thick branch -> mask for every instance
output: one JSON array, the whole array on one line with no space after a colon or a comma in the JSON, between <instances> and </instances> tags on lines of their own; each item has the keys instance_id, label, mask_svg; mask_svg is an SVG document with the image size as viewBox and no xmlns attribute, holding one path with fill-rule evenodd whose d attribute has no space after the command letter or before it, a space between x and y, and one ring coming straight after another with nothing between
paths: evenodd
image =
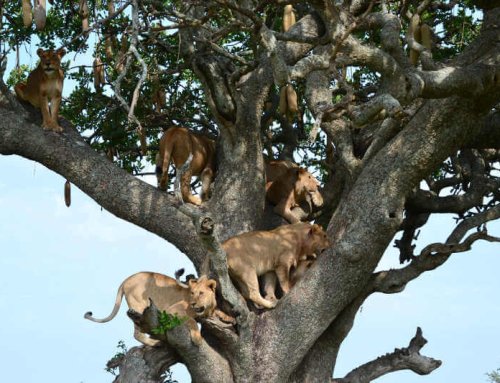
<instances>
[{"instance_id":1,"label":"thick branch","mask_svg":"<svg viewBox=\"0 0 500 383\"><path fill-rule=\"evenodd\" d=\"M202 337L201 344L195 344L191 336L190 329L184 324L167 331L165 335L159 334L153 335L153 338L159 339L167 343L166 350L170 349L170 353L177 353L190 371L193 381L200 382L210 382L219 381L221 382L230 381L228 363L220 354L210 347ZM152 330L159 327L159 311L151 300L150 306L147 307L142 314L129 309L127 314L142 331L151 334ZM212 367L208 370L205 368L207 364Z\"/></svg>"},{"instance_id":2,"label":"thick branch","mask_svg":"<svg viewBox=\"0 0 500 383\"><path fill-rule=\"evenodd\" d=\"M148 347L134 347L128 351L124 357L119 360L119 376L115 379L113 383L135 383L139 382L148 383L161 383L164 381L162 374L171 366L180 361L178 355L169 347L156 348ZM113 366L108 363L108 368Z\"/></svg>"},{"instance_id":3,"label":"thick branch","mask_svg":"<svg viewBox=\"0 0 500 383\"><path fill-rule=\"evenodd\" d=\"M246 303L241 298L241 296L232 283L228 273L227 258L226 254L221 246L217 235L215 231L215 223L210 217L206 216L200 220L200 228L198 231L209 254L209 258L219 281L224 299L230 304L238 317L238 323L245 328L248 326L247 321L249 313Z\"/></svg>"},{"instance_id":4,"label":"thick branch","mask_svg":"<svg viewBox=\"0 0 500 383\"><path fill-rule=\"evenodd\" d=\"M285 377L298 366L307 351L343 309L361 293L368 276L372 274L382 254L400 227L403 217L405 197L421 180L481 129L475 122L474 105L465 100L447 99L425 104L405 127L404 134L397 135L365 165L349 194L343 198L329 225L328 231L335 251L330 250L316 261L316 265L310 269L306 278L308 283L299 284L281 299L276 308L260 316L256 321L272 322L266 327L263 323L255 343L264 338L269 346L262 347L256 362L271 363L271 368L280 372L276 379ZM283 331L278 324L285 319L294 330L292 334ZM297 352L289 356L286 351L294 347ZM264 371L260 371L258 378L267 379ZM364 217L354 221L351 217ZM297 304L297 301L308 303L305 305ZM297 337L301 339L300 345L296 341ZM370 243L369 249L365 243Z\"/></svg>"},{"instance_id":5,"label":"thick branch","mask_svg":"<svg viewBox=\"0 0 500 383\"><path fill-rule=\"evenodd\" d=\"M8 109L0 107L1 122L0 127L0 154L17 154L40 163L61 175L79 188L112 214L152 232L169 241L190 257L196 267L200 266L205 256L204 250L197 238L194 229L190 235L186 227L192 227L190 220L173 207L174 199L129 174L93 150L67 122L61 121L65 131L61 134L45 131L38 125L25 121L23 116Z\"/></svg>"},{"instance_id":6,"label":"thick branch","mask_svg":"<svg viewBox=\"0 0 500 383\"><path fill-rule=\"evenodd\" d=\"M483 128L479 134L468 144L468 147L473 148L500 149L500 129L497 128L500 126L500 111L496 110L496 111L489 114L485 119L483 123Z\"/></svg>"},{"instance_id":7,"label":"thick branch","mask_svg":"<svg viewBox=\"0 0 500 383\"><path fill-rule=\"evenodd\" d=\"M427 98L441 98L455 95L463 97L475 97L491 91L498 86L496 80L500 74L500 65L475 64L465 68L453 67L447 67L434 71L427 71L417 72L417 76L421 77L423 84L422 97Z\"/></svg>"}]
</instances>

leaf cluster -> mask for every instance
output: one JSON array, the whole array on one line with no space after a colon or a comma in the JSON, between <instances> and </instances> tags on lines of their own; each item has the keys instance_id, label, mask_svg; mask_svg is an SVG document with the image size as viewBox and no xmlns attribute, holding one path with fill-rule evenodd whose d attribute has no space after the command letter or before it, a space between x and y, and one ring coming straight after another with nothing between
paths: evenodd
<instances>
[{"instance_id":1,"label":"leaf cluster","mask_svg":"<svg viewBox=\"0 0 500 383\"><path fill-rule=\"evenodd\" d=\"M139 9L140 26L137 49L148 68L146 80L141 88L135 115L144 127L149 150L146 156L141 155L137 127L128 120L127 112L114 96L117 80L128 56L131 63L120 85L120 93L129 104L142 69L136 59L128 52L131 36L130 6L124 12L110 18L107 0L88 0L90 25L94 27L89 34L82 33L78 2L55 0L48 13L46 29L36 32L34 25L29 28L23 26L20 2L3 2L3 21L0 37L7 49L18 49L34 43L44 48L66 47L71 58L79 60L66 71L65 89L72 89L70 95L63 100L61 114L73 123L91 146L106 155L119 166L134 174L140 174L150 164L154 163L159 140L163 131L172 125L179 125L216 136L217 129L205 100L201 84L180 54L180 29L189 26L189 21L178 18L184 6L183 2L169 0L141 2ZM432 27L435 37L434 58L440 60L452 57L463 50L476 36L480 27L480 15L470 0L462 0L453 8L439 4L426 10L421 19ZM206 13L200 17L200 43L204 43L203 30L214 36L210 43L215 44L230 55L240 58L251 65L260 58L258 31L245 25L237 11L214 5L206 7ZM309 143L306 138L312 125L311 113L304 101L302 84L296 84L301 114L290 123L298 138L293 152L306 161L306 166L320 166L313 158L324 157L325 142ZM369 88L379 86L379 75L365 68L353 68L347 80L352 89L360 93ZM270 28L281 32L282 6L272 3L263 4L255 13ZM105 82L102 93L93 88L92 62L97 56L102 61L105 69ZM356 37L369 44L380 46L381 42L379 33L354 32ZM396 2L390 2L391 11L398 13L403 24L402 41L408 21ZM23 66L9 76L10 85L24 78L27 68ZM271 142L276 157L282 153L286 144L277 138ZM311 11L310 5L296 4L297 19ZM274 123L275 137L287 132ZM242 61L231 60L235 68L242 68ZM339 94L334 94L334 103L341 101ZM115 9L119 8L125 2L116 2ZM410 11L415 11L414 2L410 2ZM163 101L158 105L158 95Z\"/></svg>"},{"instance_id":2,"label":"leaf cluster","mask_svg":"<svg viewBox=\"0 0 500 383\"><path fill-rule=\"evenodd\" d=\"M155 335L166 335L167 331L172 330L172 329L181 325L189 318L187 317L180 317L176 314L170 314L165 311L160 311L158 315L159 325L150 332Z\"/></svg>"}]
</instances>

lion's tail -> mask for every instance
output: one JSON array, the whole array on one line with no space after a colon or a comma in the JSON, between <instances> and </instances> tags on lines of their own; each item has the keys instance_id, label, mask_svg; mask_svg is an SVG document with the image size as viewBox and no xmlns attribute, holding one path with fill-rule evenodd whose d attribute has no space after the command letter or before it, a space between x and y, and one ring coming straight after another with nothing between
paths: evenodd
<instances>
[{"instance_id":1,"label":"lion's tail","mask_svg":"<svg viewBox=\"0 0 500 383\"><path fill-rule=\"evenodd\" d=\"M158 181L158 187L161 184L167 187L168 179L168 169L170 164L174 143L174 141L172 137L175 132L175 128L170 128L172 129L167 130L161 140L165 142L163 157L159 152L156 159L156 168L155 170Z\"/></svg>"},{"instance_id":2,"label":"lion's tail","mask_svg":"<svg viewBox=\"0 0 500 383\"><path fill-rule=\"evenodd\" d=\"M119 288L117 294L115 304L111 313L108 317L101 319L95 318L92 316L92 312L88 311L90 312L85 313L84 318L98 323L103 323L107 322L111 320L115 317L118 312L121 305L122 299L124 294L123 283L122 284Z\"/></svg>"},{"instance_id":3,"label":"lion's tail","mask_svg":"<svg viewBox=\"0 0 500 383\"><path fill-rule=\"evenodd\" d=\"M166 141L162 165L162 175L168 174L168 170L171 159L172 154L175 140L172 137L175 132L175 129L172 129L166 133L165 140Z\"/></svg>"}]
</instances>

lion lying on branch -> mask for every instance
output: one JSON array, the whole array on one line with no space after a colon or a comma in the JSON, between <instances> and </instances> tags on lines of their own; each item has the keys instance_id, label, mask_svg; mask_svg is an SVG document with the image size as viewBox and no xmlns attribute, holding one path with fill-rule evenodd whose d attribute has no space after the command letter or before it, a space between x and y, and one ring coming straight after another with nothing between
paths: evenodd
<instances>
[{"instance_id":1,"label":"lion lying on branch","mask_svg":"<svg viewBox=\"0 0 500 383\"><path fill-rule=\"evenodd\" d=\"M212 140L202 135L191 132L186 128L182 127L170 127L164 134L160 141L160 146L156 161L156 173L159 189L166 190L168 185L168 171L169 165L172 160L177 170L188 160L191 153L192 159L189 168L184 174L180 182L183 201L198 205L207 200L209 195L210 184L213 180L215 169L215 141ZM201 199L192 195L190 185L192 176L199 176L202 183Z\"/></svg>"}]
</instances>

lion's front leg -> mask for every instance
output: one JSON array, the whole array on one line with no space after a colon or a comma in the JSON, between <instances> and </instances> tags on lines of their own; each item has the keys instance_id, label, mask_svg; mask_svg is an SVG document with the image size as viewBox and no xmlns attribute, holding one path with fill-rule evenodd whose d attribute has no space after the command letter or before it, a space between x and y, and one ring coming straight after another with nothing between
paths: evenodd
<instances>
[{"instance_id":1,"label":"lion's front leg","mask_svg":"<svg viewBox=\"0 0 500 383\"><path fill-rule=\"evenodd\" d=\"M42 128L48 130L52 130L53 124L50 112L48 96L42 94L41 98L41 102L40 107L42 115Z\"/></svg>"},{"instance_id":2,"label":"lion's front leg","mask_svg":"<svg viewBox=\"0 0 500 383\"><path fill-rule=\"evenodd\" d=\"M300 220L293 214L291 210L291 206L295 205L295 201L294 196L292 191L287 197L286 199L282 199L274 208L274 212L283 217L292 224L300 222Z\"/></svg>"},{"instance_id":3,"label":"lion's front leg","mask_svg":"<svg viewBox=\"0 0 500 383\"><path fill-rule=\"evenodd\" d=\"M192 341L195 345L200 346L202 342L203 338L202 339L201 333L195 320L191 318L189 318L186 323L188 327L190 332L190 336Z\"/></svg>"},{"instance_id":4,"label":"lion's front leg","mask_svg":"<svg viewBox=\"0 0 500 383\"><path fill-rule=\"evenodd\" d=\"M290 271L290 267L292 267L288 264L283 264L285 265L280 265L276 270L276 274L278 278L281 288L282 289L284 294L288 293L291 287L290 286L290 277L289 279Z\"/></svg>"},{"instance_id":5,"label":"lion's front leg","mask_svg":"<svg viewBox=\"0 0 500 383\"><path fill-rule=\"evenodd\" d=\"M272 301L263 298L260 293L258 279L257 274L253 271L248 271L241 279L242 284L244 284L246 288L243 290L248 294L247 298L249 299L257 305L261 307L268 308L273 308L277 305L277 301L272 302Z\"/></svg>"},{"instance_id":6,"label":"lion's front leg","mask_svg":"<svg viewBox=\"0 0 500 383\"><path fill-rule=\"evenodd\" d=\"M51 117L51 130L58 132L62 132L63 130L58 121L59 115L59 110L61 101L61 97L60 95L51 99L50 111Z\"/></svg>"},{"instance_id":7,"label":"lion's front leg","mask_svg":"<svg viewBox=\"0 0 500 383\"><path fill-rule=\"evenodd\" d=\"M264 294L265 294L264 298L272 302L276 302L277 301L276 294L276 288L277 280L276 273L274 272L268 272L262 277Z\"/></svg>"}]
</instances>

